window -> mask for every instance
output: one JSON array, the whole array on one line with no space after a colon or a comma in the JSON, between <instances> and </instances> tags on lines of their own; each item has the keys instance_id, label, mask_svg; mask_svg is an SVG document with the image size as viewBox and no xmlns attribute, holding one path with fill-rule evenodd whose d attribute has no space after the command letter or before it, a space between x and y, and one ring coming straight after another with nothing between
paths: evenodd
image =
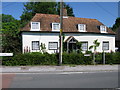
<instances>
[{"instance_id":1,"label":"window","mask_svg":"<svg viewBox=\"0 0 120 90\"><path fill-rule=\"evenodd\" d=\"M106 32L106 26L102 25L100 27L100 31L102 32Z\"/></svg>"},{"instance_id":2,"label":"window","mask_svg":"<svg viewBox=\"0 0 120 90\"><path fill-rule=\"evenodd\" d=\"M52 23L52 30L56 31L60 31L60 23Z\"/></svg>"},{"instance_id":3,"label":"window","mask_svg":"<svg viewBox=\"0 0 120 90\"><path fill-rule=\"evenodd\" d=\"M85 32L86 30L86 25L84 24L78 24L78 30L82 32Z\"/></svg>"},{"instance_id":4,"label":"window","mask_svg":"<svg viewBox=\"0 0 120 90\"><path fill-rule=\"evenodd\" d=\"M32 41L32 50L39 50L39 41Z\"/></svg>"},{"instance_id":5,"label":"window","mask_svg":"<svg viewBox=\"0 0 120 90\"><path fill-rule=\"evenodd\" d=\"M57 50L58 48L58 42L49 42L49 50Z\"/></svg>"},{"instance_id":6,"label":"window","mask_svg":"<svg viewBox=\"0 0 120 90\"><path fill-rule=\"evenodd\" d=\"M31 22L31 30L33 31L40 30L40 22Z\"/></svg>"},{"instance_id":7,"label":"window","mask_svg":"<svg viewBox=\"0 0 120 90\"><path fill-rule=\"evenodd\" d=\"M82 42L81 48L83 51L87 51L88 49L88 42Z\"/></svg>"},{"instance_id":8,"label":"window","mask_svg":"<svg viewBox=\"0 0 120 90\"><path fill-rule=\"evenodd\" d=\"M103 45L103 50L109 50L109 42L107 41L106 43L104 40Z\"/></svg>"}]
</instances>

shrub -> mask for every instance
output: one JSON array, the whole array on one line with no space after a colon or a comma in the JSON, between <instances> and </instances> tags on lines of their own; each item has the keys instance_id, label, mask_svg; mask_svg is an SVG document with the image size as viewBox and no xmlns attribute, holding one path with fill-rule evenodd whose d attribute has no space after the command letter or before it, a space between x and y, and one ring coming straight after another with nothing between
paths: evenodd
<instances>
[{"instance_id":1,"label":"shrub","mask_svg":"<svg viewBox=\"0 0 120 90\"><path fill-rule=\"evenodd\" d=\"M96 64L103 64L103 53L97 53L95 59Z\"/></svg>"},{"instance_id":2,"label":"shrub","mask_svg":"<svg viewBox=\"0 0 120 90\"><path fill-rule=\"evenodd\" d=\"M3 58L2 63L2 65L11 66L19 66L34 65L56 65L58 64L59 54L53 54L43 53L43 54L38 52L36 53L35 51L34 53L30 53L20 54L15 55L12 57L3 57L2 60ZM63 64L70 64L77 65L81 65L85 64L83 65L91 64L92 62L93 57L92 55L90 56L84 56L84 54L80 53L63 53ZM117 53L106 53L105 55L106 59L105 57L106 64L120 64L120 52L115 52ZM103 54L101 53L97 53L96 56L96 63L99 64L103 64Z\"/></svg>"},{"instance_id":3,"label":"shrub","mask_svg":"<svg viewBox=\"0 0 120 90\"><path fill-rule=\"evenodd\" d=\"M57 64L57 59L55 54L50 54L44 53L46 54L38 53L27 53L23 54L20 54L16 55L13 57L4 57L3 60L3 64L2 62L3 65L12 66L18 66L16 65L20 66L33 65L52 65Z\"/></svg>"},{"instance_id":4,"label":"shrub","mask_svg":"<svg viewBox=\"0 0 120 90\"><path fill-rule=\"evenodd\" d=\"M90 57L85 57L84 54L80 53L79 54L75 53L63 53L63 64L77 64L75 65L84 64L91 64L92 58Z\"/></svg>"},{"instance_id":5,"label":"shrub","mask_svg":"<svg viewBox=\"0 0 120 90\"><path fill-rule=\"evenodd\" d=\"M108 64L120 64L120 52L112 53L114 52L110 53L105 53L105 63ZM103 53L100 53L96 55L96 60L97 64L103 64Z\"/></svg>"}]
</instances>

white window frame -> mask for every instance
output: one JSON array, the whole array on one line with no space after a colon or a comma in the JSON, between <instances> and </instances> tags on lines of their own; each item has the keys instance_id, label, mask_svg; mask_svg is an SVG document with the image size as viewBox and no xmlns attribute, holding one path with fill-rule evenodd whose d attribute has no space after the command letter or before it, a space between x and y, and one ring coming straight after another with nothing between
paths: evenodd
<instances>
[{"instance_id":1,"label":"white window frame","mask_svg":"<svg viewBox=\"0 0 120 90\"><path fill-rule=\"evenodd\" d=\"M31 31L40 31L40 22L31 22ZM33 26L34 28L33 23L38 23L38 24L37 28L38 26L37 30L36 27L34 30Z\"/></svg>"},{"instance_id":2,"label":"white window frame","mask_svg":"<svg viewBox=\"0 0 120 90\"><path fill-rule=\"evenodd\" d=\"M52 23L52 31L60 31L60 23ZM54 24L59 24L58 29L54 29Z\"/></svg>"},{"instance_id":3,"label":"white window frame","mask_svg":"<svg viewBox=\"0 0 120 90\"><path fill-rule=\"evenodd\" d=\"M109 49L109 41L103 41L102 48L102 50L110 50ZM106 46L103 44L107 43L108 45ZM107 46L107 49L106 48Z\"/></svg>"},{"instance_id":4,"label":"white window frame","mask_svg":"<svg viewBox=\"0 0 120 90\"><path fill-rule=\"evenodd\" d=\"M78 30L81 32L86 32L86 24L78 24ZM81 26L83 26L83 29L81 29Z\"/></svg>"},{"instance_id":5,"label":"white window frame","mask_svg":"<svg viewBox=\"0 0 120 90\"><path fill-rule=\"evenodd\" d=\"M81 47L82 51L87 51L88 49L88 41L82 41L81 43ZM82 49L83 46L82 45L83 43L87 43L87 49ZM85 45L84 47L86 47Z\"/></svg>"},{"instance_id":6,"label":"white window frame","mask_svg":"<svg viewBox=\"0 0 120 90\"><path fill-rule=\"evenodd\" d=\"M58 42L49 42L48 46L49 50L57 50L58 48ZM53 43L51 44L56 43L57 44L56 48L51 47L53 48L51 48L50 44Z\"/></svg>"},{"instance_id":7,"label":"white window frame","mask_svg":"<svg viewBox=\"0 0 120 90\"><path fill-rule=\"evenodd\" d=\"M40 50L40 48L39 45L40 47L40 42L38 41L32 41L32 46L32 50ZM33 43L36 43L34 42L38 42L38 45L36 49L36 46L34 47Z\"/></svg>"},{"instance_id":8,"label":"white window frame","mask_svg":"<svg viewBox=\"0 0 120 90\"><path fill-rule=\"evenodd\" d=\"M105 25L101 25L100 28L100 32L102 33L106 33L107 31L107 29Z\"/></svg>"}]
</instances>

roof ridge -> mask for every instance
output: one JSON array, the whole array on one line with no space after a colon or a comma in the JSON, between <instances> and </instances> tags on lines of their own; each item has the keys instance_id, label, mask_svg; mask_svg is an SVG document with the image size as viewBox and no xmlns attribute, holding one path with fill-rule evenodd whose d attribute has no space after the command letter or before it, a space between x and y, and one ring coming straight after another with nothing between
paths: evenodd
<instances>
[{"instance_id":1,"label":"roof ridge","mask_svg":"<svg viewBox=\"0 0 120 90\"><path fill-rule=\"evenodd\" d=\"M70 16L69 17L74 18L85 19L92 20L96 20L99 21L97 19L87 18L75 17Z\"/></svg>"},{"instance_id":2,"label":"roof ridge","mask_svg":"<svg viewBox=\"0 0 120 90\"><path fill-rule=\"evenodd\" d=\"M60 16L56 14L47 14L41 13L37 13L34 15L38 15L36 14L41 15L39 14L43 15L41 14L46 15L51 15Z\"/></svg>"},{"instance_id":3,"label":"roof ridge","mask_svg":"<svg viewBox=\"0 0 120 90\"><path fill-rule=\"evenodd\" d=\"M92 20L96 20L99 21L96 19L88 18L84 18L78 17L69 16L67 17L74 18L85 19ZM39 13L34 14L37 15L51 15L55 16L59 16L61 15L53 14L49 14Z\"/></svg>"}]
</instances>

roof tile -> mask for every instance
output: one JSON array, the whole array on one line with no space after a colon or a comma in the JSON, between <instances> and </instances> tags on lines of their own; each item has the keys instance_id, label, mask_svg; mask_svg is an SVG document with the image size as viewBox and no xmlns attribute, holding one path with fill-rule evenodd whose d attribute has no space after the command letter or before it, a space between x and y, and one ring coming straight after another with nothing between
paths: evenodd
<instances>
[{"instance_id":1,"label":"roof tile","mask_svg":"<svg viewBox=\"0 0 120 90\"><path fill-rule=\"evenodd\" d=\"M68 18L63 18L63 32L79 32L77 26L79 24L86 24L86 31L89 32L100 33L99 27L100 25L104 25L104 24L95 19L82 18L72 17L68 16ZM40 22L40 27L41 31L52 31L52 26L51 26L53 22L60 23L60 16L58 15L48 14L44 14L36 13L36 14L28 24L24 27L23 28L21 31L30 31L30 22ZM115 34L112 30L107 27L107 32L110 34Z\"/></svg>"}]
</instances>

